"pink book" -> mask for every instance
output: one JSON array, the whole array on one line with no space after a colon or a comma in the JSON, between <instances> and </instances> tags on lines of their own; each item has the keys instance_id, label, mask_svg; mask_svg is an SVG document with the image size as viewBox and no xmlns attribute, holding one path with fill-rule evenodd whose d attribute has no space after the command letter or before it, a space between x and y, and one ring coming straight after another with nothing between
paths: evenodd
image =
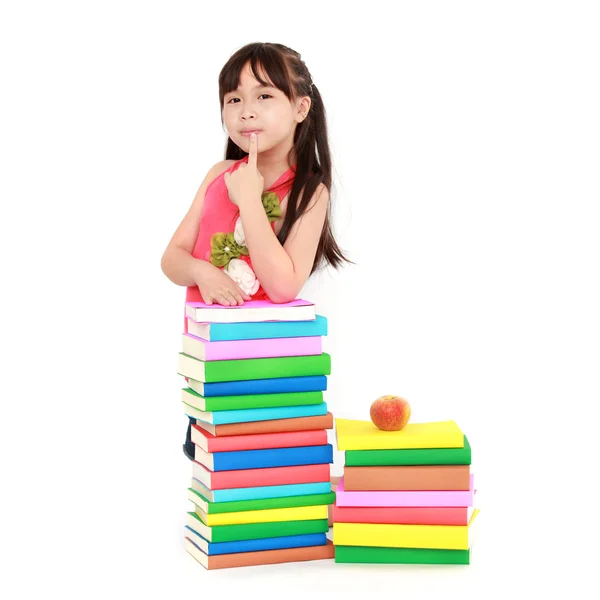
<instances>
[{"instance_id":1,"label":"pink book","mask_svg":"<svg viewBox=\"0 0 600 600\"><path fill-rule=\"evenodd\" d=\"M197 479L206 487L211 490L235 488L243 488L308 483L330 482L330 464L324 464L278 467L229 471L212 472L196 461L192 461L193 477Z\"/></svg>"},{"instance_id":2,"label":"pink book","mask_svg":"<svg viewBox=\"0 0 600 600\"><path fill-rule=\"evenodd\" d=\"M474 489L473 485L474 481L472 474L470 480L470 490L466 491L344 491L342 476L336 491L336 504L341 507L448 507L464 507L473 506Z\"/></svg>"},{"instance_id":3,"label":"pink book","mask_svg":"<svg viewBox=\"0 0 600 600\"><path fill-rule=\"evenodd\" d=\"M322 336L283 338L219 341L209 341L186 332L182 336L182 349L184 353L204 361L232 360L241 359L319 355L322 353Z\"/></svg>"},{"instance_id":4,"label":"pink book","mask_svg":"<svg viewBox=\"0 0 600 600\"><path fill-rule=\"evenodd\" d=\"M192 425L191 439L193 443L199 446L206 452L242 451L246 450L327 445L327 430L294 431L288 432L261 434L239 435L217 437L203 430L196 425Z\"/></svg>"}]
</instances>

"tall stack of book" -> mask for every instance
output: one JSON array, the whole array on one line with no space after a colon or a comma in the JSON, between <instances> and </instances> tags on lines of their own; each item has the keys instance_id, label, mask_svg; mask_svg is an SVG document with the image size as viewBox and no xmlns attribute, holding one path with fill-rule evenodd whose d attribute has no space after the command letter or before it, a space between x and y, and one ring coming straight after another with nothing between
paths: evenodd
<instances>
[{"instance_id":1,"label":"tall stack of book","mask_svg":"<svg viewBox=\"0 0 600 600\"><path fill-rule=\"evenodd\" d=\"M471 448L466 437L454 421L408 424L400 431L382 431L369 421L335 419L338 450L345 451L344 474L338 486L333 511L333 541L335 548L335 563L469 564L473 537L473 522L479 511L474 508L474 482L471 470Z\"/></svg>"},{"instance_id":2,"label":"tall stack of book","mask_svg":"<svg viewBox=\"0 0 600 600\"><path fill-rule=\"evenodd\" d=\"M316 314L314 303L299 299L286 304L252 301L229 307L186 302L187 332L182 335L183 350L179 355L178 373L187 379L182 398L185 414L198 420L191 435L195 450L191 486L187 492L195 510L188 513L185 540L186 550L206 568L210 569L333 558L333 546L326 536L328 529L328 510L336 499L330 484L330 465L333 461L333 446L327 442L327 429L333 429L333 417L323 399L332 360L322 349L322 339L327 333L327 318Z\"/></svg>"}]
</instances>

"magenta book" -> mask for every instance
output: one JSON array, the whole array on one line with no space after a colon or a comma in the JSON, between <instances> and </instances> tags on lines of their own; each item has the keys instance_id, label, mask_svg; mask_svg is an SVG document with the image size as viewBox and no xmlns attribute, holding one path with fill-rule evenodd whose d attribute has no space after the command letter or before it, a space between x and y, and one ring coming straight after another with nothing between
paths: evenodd
<instances>
[{"instance_id":1,"label":"magenta book","mask_svg":"<svg viewBox=\"0 0 600 600\"><path fill-rule=\"evenodd\" d=\"M318 355L322 353L322 340L320 336L293 338L276 338L253 340L209 341L185 332L182 336L182 349L184 353L204 361L232 360L239 359Z\"/></svg>"}]
</instances>

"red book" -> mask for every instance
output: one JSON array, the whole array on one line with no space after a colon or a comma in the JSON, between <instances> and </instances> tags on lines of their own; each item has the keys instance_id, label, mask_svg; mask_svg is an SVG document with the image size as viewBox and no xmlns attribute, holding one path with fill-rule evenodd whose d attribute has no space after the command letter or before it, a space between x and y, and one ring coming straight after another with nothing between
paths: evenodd
<instances>
[{"instance_id":1,"label":"red book","mask_svg":"<svg viewBox=\"0 0 600 600\"><path fill-rule=\"evenodd\" d=\"M334 504L333 509L333 522L346 523L398 524L448 525L467 525L475 507L379 507L375 508L369 507L339 507Z\"/></svg>"},{"instance_id":2,"label":"red book","mask_svg":"<svg viewBox=\"0 0 600 600\"><path fill-rule=\"evenodd\" d=\"M264 486L325 482L330 482L330 464L322 464L265 468L228 471L222 471L212 472L196 461L193 461L193 477L197 479L206 487L211 490L237 488L259 487Z\"/></svg>"},{"instance_id":3,"label":"red book","mask_svg":"<svg viewBox=\"0 0 600 600\"><path fill-rule=\"evenodd\" d=\"M215 436L195 425L192 424L191 441L206 452L216 452L239 451L261 449L282 448L308 446L319 446L328 444L326 430L301 431L261 434L225 436Z\"/></svg>"}]
</instances>

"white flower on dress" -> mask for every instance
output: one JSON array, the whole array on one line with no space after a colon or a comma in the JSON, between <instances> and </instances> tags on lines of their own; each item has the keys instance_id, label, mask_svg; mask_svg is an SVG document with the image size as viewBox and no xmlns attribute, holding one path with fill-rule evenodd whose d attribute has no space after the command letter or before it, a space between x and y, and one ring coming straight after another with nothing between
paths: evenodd
<instances>
[{"instance_id":1,"label":"white flower on dress","mask_svg":"<svg viewBox=\"0 0 600 600\"><path fill-rule=\"evenodd\" d=\"M237 244L241 246L246 246L246 241L242 223L242 220L239 216L235 224L234 237Z\"/></svg>"},{"instance_id":2,"label":"white flower on dress","mask_svg":"<svg viewBox=\"0 0 600 600\"><path fill-rule=\"evenodd\" d=\"M255 294L259 290L260 284L253 270L244 260L232 258L227 266L223 269L226 274L235 281L235 282L246 294L251 295Z\"/></svg>"}]
</instances>

